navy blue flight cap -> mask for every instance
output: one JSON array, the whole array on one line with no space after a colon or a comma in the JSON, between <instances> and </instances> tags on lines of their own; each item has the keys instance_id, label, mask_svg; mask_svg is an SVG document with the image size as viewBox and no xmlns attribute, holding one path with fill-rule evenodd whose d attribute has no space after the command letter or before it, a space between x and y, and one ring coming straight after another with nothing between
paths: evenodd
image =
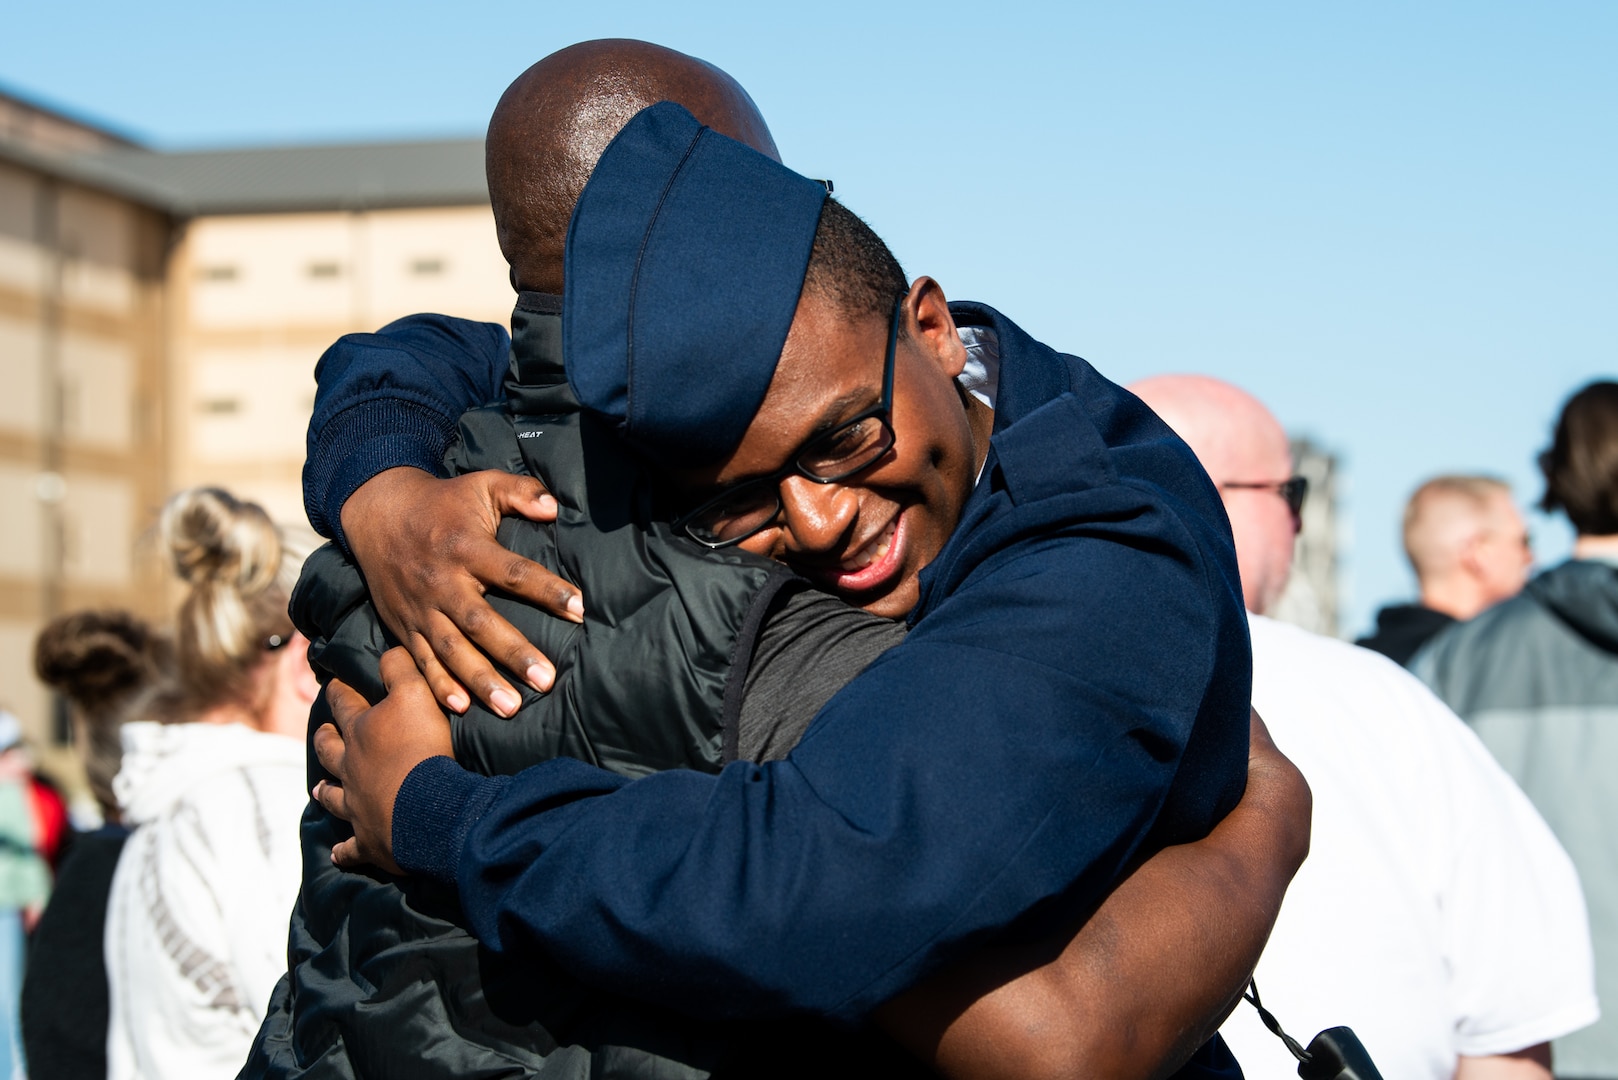
<instances>
[{"instance_id":1,"label":"navy blue flight cap","mask_svg":"<svg viewBox=\"0 0 1618 1080\"><path fill-rule=\"evenodd\" d=\"M562 348L569 382L582 406L615 422L623 437L664 464L679 467L712 464L734 451L765 396L795 313L826 194L824 186L705 126L675 102L662 102L639 112L604 151L574 210L566 242Z\"/></svg>"}]
</instances>

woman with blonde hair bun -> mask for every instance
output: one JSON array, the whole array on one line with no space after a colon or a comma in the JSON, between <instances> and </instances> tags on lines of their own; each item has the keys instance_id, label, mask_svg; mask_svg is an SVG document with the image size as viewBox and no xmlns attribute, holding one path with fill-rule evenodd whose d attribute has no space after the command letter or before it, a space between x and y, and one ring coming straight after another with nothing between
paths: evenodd
<instances>
[{"instance_id":1,"label":"woman with blonde hair bun","mask_svg":"<svg viewBox=\"0 0 1618 1080\"><path fill-rule=\"evenodd\" d=\"M308 545L283 533L260 507L215 488L193 488L174 495L162 511L159 534L186 589L174 634L174 677L146 693L123 728L123 763L112 785L123 821L134 829L118 862L108 909L105 946L111 1001L107 1049L109 1079L234 1077L242 1065L285 961L285 930L300 880L298 821L306 803L304 737L309 708L319 688L306 659L307 642L295 631L285 609Z\"/></svg>"}]
</instances>

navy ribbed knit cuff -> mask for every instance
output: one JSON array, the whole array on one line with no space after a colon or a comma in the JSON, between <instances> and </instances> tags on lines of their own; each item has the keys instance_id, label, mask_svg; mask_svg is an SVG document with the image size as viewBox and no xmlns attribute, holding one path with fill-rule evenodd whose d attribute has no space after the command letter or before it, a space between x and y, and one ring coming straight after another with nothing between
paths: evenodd
<instances>
[{"instance_id":1,"label":"navy ribbed knit cuff","mask_svg":"<svg viewBox=\"0 0 1618 1080\"><path fill-rule=\"evenodd\" d=\"M435 476L443 476L443 456L455 430L456 419L428 406L395 397L363 401L340 411L322 426L306 461L303 480L306 513L318 532L335 540L344 551L352 555L341 529L340 512L343 505L359 486L386 469L401 466L416 467Z\"/></svg>"},{"instance_id":2,"label":"navy ribbed knit cuff","mask_svg":"<svg viewBox=\"0 0 1618 1080\"><path fill-rule=\"evenodd\" d=\"M392 837L394 860L409 874L428 877L453 887L466 836L500 793L508 778L483 776L465 770L450 757L438 756L419 763L408 775L397 794L393 810Z\"/></svg>"}]
</instances>

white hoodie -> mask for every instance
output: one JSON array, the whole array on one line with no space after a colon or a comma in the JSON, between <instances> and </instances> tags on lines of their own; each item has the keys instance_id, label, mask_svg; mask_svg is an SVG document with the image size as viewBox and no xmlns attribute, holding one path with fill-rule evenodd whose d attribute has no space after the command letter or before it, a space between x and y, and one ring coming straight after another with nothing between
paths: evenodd
<instances>
[{"instance_id":1,"label":"white hoodie","mask_svg":"<svg viewBox=\"0 0 1618 1080\"><path fill-rule=\"evenodd\" d=\"M108 1080L234 1078L245 1059L278 978L285 971L288 920L300 883L298 822L306 803L304 747L299 741L230 724L136 722L123 727L124 759L113 785L126 824L135 828L121 855L111 888L104 947L110 988Z\"/></svg>"}]
</instances>

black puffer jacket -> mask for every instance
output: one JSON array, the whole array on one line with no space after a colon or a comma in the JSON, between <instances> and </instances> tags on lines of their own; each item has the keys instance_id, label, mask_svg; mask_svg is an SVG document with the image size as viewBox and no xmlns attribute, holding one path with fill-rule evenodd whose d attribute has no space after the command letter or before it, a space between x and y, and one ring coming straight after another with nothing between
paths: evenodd
<instances>
[{"instance_id":1,"label":"black puffer jacket","mask_svg":"<svg viewBox=\"0 0 1618 1080\"><path fill-rule=\"evenodd\" d=\"M611 434L581 415L559 365L559 318L547 299L525 294L513 318L514 358L506 405L469 412L445 461L452 475L491 467L538 476L557 497L561 510L555 527L507 518L498 534L506 547L550 567L580 586L589 603L583 627L557 620L512 600L492 596L492 604L557 664L556 688L545 696L526 692L521 712L509 721L476 706L452 722L457 758L484 773L510 773L551 756L570 755L631 776L669 768L716 770L733 754L746 663L770 600L791 577L778 566L742 553L711 553L676 537L655 511L644 471ZM853 1063L892 1075L917 1069L883 1042L835 1032L811 1022L727 1030L593 991L555 969L496 959L463 931L453 897L426 884L339 873L329 864L330 847L349 833L313 803L302 824L304 880L290 926L289 973L278 986L242 1077L657 1077L845 1074ZM311 659L322 676L338 676L375 701L380 653L392 644L369 602L358 570L330 545L311 558L293 598L293 617L312 642ZM311 716L311 732L327 719L323 698Z\"/></svg>"}]
</instances>

